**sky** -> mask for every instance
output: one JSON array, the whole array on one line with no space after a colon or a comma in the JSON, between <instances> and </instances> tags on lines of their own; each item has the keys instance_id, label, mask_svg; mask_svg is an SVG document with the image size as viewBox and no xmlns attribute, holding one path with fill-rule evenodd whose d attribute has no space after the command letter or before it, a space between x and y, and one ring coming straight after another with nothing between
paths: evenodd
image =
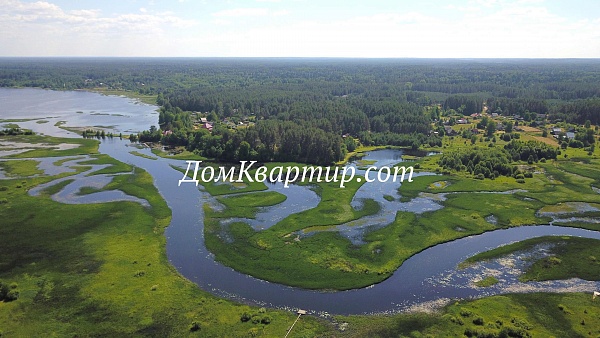
<instances>
[{"instance_id":1,"label":"sky","mask_svg":"<svg viewBox=\"0 0 600 338\"><path fill-rule=\"evenodd\" d=\"M365 58L600 58L600 0L457 0L443 1L421 0L222 0L128 0L78 1L50 0L46 1L0 0L0 56L70 56L173 57L342 57Z\"/></svg>"}]
</instances>

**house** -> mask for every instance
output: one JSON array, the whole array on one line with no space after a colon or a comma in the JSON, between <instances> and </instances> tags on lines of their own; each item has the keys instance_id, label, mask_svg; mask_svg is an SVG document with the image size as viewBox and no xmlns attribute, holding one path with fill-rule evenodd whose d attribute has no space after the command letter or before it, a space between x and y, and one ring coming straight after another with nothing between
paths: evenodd
<instances>
[{"instance_id":1,"label":"house","mask_svg":"<svg viewBox=\"0 0 600 338\"><path fill-rule=\"evenodd\" d=\"M562 132L562 128L552 128L551 134L556 135L560 134Z\"/></svg>"},{"instance_id":2,"label":"house","mask_svg":"<svg viewBox=\"0 0 600 338\"><path fill-rule=\"evenodd\" d=\"M213 127L212 124L208 123L204 123L199 126L203 129L207 129L210 132L212 132Z\"/></svg>"},{"instance_id":3,"label":"house","mask_svg":"<svg viewBox=\"0 0 600 338\"><path fill-rule=\"evenodd\" d=\"M497 113L493 113L490 115L494 118L498 117L500 115Z\"/></svg>"},{"instance_id":4,"label":"house","mask_svg":"<svg viewBox=\"0 0 600 338\"><path fill-rule=\"evenodd\" d=\"M572 140L570 139L575 139L575 133L573 132L567 132L566 135L567 139Z\"/></svg>"},{"instance_id":5,"label":"house","mask_svg":"<svg viewBox=\"0 0 600 338\"><path fill-rule=\"evenodd\" d=\"M505 129L505 127L503 123L497 123L496 128L496 130L500 131L504 131Z\"/></svg>"},{"instance_id":6,"label":"house","mask_svg":"<svg viewBox=\"0 0 600 338\"><path fill-rule=\"evenodd\" d=\"M457 133L454 129L453 130L451 126L446 126L444 127L445 131L445 134L448 136L452 136L457 135Z\"/></svg>"},{"instance_id":7,"label":"house","mask_svg":"<svg viewBox=\"0 0 600 338\"><path fill-rule=\"evenodd\" d=\"M458 124L467 124L469 123L468 120L467 120L463 118L460 119L455 122Z\"/></svg>"},{"instance_id":8,"label":"house","mask_svg":"<svg viewBox=\"0 0 600 338\"><path fill-rule=\"evenodd\" d=\"M208 123L208 121L206 117L201 117L203 118L200 118L201 123L203 124Z\"/></svg>"}]
</instances>

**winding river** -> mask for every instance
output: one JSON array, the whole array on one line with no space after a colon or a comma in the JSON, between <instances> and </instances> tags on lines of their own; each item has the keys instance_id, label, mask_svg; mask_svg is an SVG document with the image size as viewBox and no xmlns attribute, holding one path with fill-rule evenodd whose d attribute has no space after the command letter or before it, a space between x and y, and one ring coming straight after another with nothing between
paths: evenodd
<instances>
[{"instance_id":1,"label":"winding river","mask_svg":"<svg viewBox=\"0 0 600 338\"><path fill-rule=\"evenodd\" d=\"M410 258L389 278L383 282L366 288L339 292L321 292L289 287L260 280L237 272L214 261L214 256L204 247L203 230L203 205L208 202L214 205L215 199L192 184L177 185L183 175L170 166L184 166L184 161L145 158L131 154L133 150L155 157L148 149L136 149L128 142L117 138L102 140L99 151L121 161L146 169L152 176L155 184L173 212L172 222L166 230L168 259L180 273L203 289L220 296L244 302L287 309L303 308L317 314L342 314L387 313L425 307L457 298L471 298L511 292L542 291L590 291L600 289L600 283L579 280L521 283L513 275L499 271L500 282L491 288L478 288L471 283L481 274L481 269L468 269L457 272L456 266L468 256L512 242L545 235L569 235L600 239L600 233L581 229L544 225L497 230L456 240L429 248ZM157 120L156 107L137 103L125 98L104 96L85 92L59 92L34 89L0 89L0 119L35 118L40 120L17 122L20 126L50 135L80 137L55 126L58 121L66 121L66 126L104 126L109 131L126 134L147 128ZM359 208L361 199L374 197L382 206L381 212L370 219L360 220L365 224L346 224L336 229L358 244L364 232L374 226L385 225L395 209L422 212L443 207L435 201L425 198L408 205L397 200L389 201L382 198L383 193L395 197L397 186L389 185L376 186L364 185L356 196L352 207ZM268 188L287 195L290 201L285 209L274 207L261 210L262 225L275 222L283 216L314 206L318 201L309 188L282 189L277 183ZM108 182L106 177L78 175L74 186L54 197L67 204L76 198L76 191L83 186L101 187ZM368 157L379 165L401 159L402 151L372 152ZM87 203L126 199L136 201L129 196L91 193L80 203ZM58 172L71 163L67 159L55 169L49 161L43 161L42 165L47 174ZM297 200L307 197L311 202L302 206ZM92 181L76 183L79 177ZM39 188L29 192L34 195Z\"/></svg>"}]
</instances>

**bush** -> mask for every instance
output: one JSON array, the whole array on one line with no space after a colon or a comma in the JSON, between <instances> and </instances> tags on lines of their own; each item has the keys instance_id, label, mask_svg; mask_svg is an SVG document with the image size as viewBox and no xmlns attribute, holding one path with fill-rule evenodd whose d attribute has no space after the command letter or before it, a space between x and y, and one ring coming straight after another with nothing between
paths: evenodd
<instances>
[{"instance_id":1,"label":"bush","mask_svg":"<svg viewBox=\"0 0 600 338\"><path fill-rule=\"evenodd\" d=\"M468 310L461 310L460 315L463 317L470 317L472 314L472 312Z\"/></svg>"},{"instance_id":2,"label":"bush","mask_svg":"<svg viewBox=\"0 0 600 338\"><path fill-rule=\"evenodd\" d=\"M531 172L526 172L524 175L525 178L533 178L533 173Z\"/></svg>"},{"instance_id":3,"label":"bush","mask_svg":"<svg viewBox=\"0 0 600 338\"><path fill-rule=\"evenodd\" d=\"M503 327L500 332L499 337L504 338L512 337L517 338L527 338L532 336L522 328L518 328L507 326L508 327Z\"/></svg>"},{"instance_id":4,"label":"bush","mask_svg":"<svg viewBox=\"0 0 600 338\"><path fill-rule=\"evenodd\" d=\"M476 178L480 180L484 180L485 178L484 174L480 173L476 175Z\"/></svg>"},{"instance_id":5,"label":"bush","mask_svg":"<svg viewBox=\"0 0 600 338\"><path fill-rule=\"evenodd\" d=\"M0 191L7 191L8 189L9 188L5 186L1 186L0 189Z\"/></svg>"},{"instance_id":6,"label":"bush","mask_svg":"<svg viewBox=\"0 0 600 338\"><path fill-rule=\"evenodd\" d=\"M263 316L261 320L261 323L267 325L271 323L272 319L270 316Z\"/></svg>"},{"instance_id":7,"label":"bush","mask_svg":"<svg viewBox=\"0 0 600 338\"><path fill-rule=\"evenodd\" d=\"M190 331L193 332L199 331L201 327L199 323L195 321L193 322L192 323L190 327Z\"/></svg>"},{"instance_id":8,"label":"bush","mask_svg":"<svg viewBox=\"0 0 600 338\"><path fill-rule=\"evenodd\" d=\"M8 199L6 198L0 198L0 204L6 204L8 203Z\"/></svg>"},{"instance_id":9,"label":"bush","mask_svg":"<svg viewBox=\"0 0 600 338\"><path fill-rule=\"evenodd\" d=\"M473 320L473 324L482 326L484 323L484 322L483 318L479 317Z\"/></svg>"},{"instance_id":10,"label":"bush","mask_svg":"<svg viewBox=\"0 0 600 338\"><path fill-rule=\"evenodd\" d=\"M5 303L6 302L9 302L17 300L19 297L19 291L15 290L10 290L6 295L4 298Z\"/></svg>"},{"instance_id":11,"label":"bush","mask_svg":"<svg viewBox=\"0 0 600 338\"><path fill-rule=\"evenodd\" d=\"M525 183L525 180L523 179L517 179L516 182L521 184Z\"/></svg>"},{"instance_id":12,"label":"bush","mask_svg":"<svg viewBox=\"0 0 600 338\"><path fill-rule=\"evenodd\" d=\"M244 312L241 316L240 318L241 322L248 322L252 317L248 312Z\"/></svg>"},{"instance_id":13,"label":"bush","mask_svg":"<svg viewBox=\"0 0 600 338\"><path fill-rule=\"evenodd\" d=\"M524 174L520 173L518 174L514 177L518 180L519 179L523 179L525 178Z\"/></svg>"}]
</instances>

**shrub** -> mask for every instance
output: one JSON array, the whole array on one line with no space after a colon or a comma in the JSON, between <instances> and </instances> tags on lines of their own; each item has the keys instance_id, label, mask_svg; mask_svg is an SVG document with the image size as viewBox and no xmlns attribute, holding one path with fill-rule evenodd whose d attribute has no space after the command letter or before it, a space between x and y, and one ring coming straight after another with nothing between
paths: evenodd
<instances>
[{"instance_id":1,"label":"shrub","mask_svg":"<svg viewBox=\"0 0 600 338\"><path fill-rule=\"evenodd\" d=\"M3 187L0 187L0 191L7 191L8 189L9 188L5 186L1 186Z\"/></svg>"},{"instance_id":2,"label":"shrub","mask_svg":"<svg viewBox=\"0 0 600 338\"><path fill-rule=\"evenodd\" d=\"M195 321L193 322L192 323L190 327L190 331L193 332L199 331L201 327L199 323Z\"/></svg>"},{"instance_id":3,"label":"shrub","mask_svg":"<svg viewBox=\"0 0 600 338\"><path fill-rule=\"evenodd\" d=\"M472 312L468 310L461 310L460 315L463 317L470 317L472 314Z\"/></svg>"},{"instance_id":4,"label":"shrub","mask_svg":"<svg viewBox=\"0 0 600 338\"><path fill-rule=\"evenodd\" d=\"M531 178L533 177L533 173L529 172L526 172L524 175L525 178Z\"/></svg>"},{"instance_id":5,"label":"shrub","mask_svg":"<svg viewBox=\"0 0 600 338\"><path fill-rule=\"evenodd\" d=\"M473 324L477 325L481 325L480 326L484 324L484 322L483 318L479 317L473 320Z\"/></svg>"},{"instance_id":6,"label":"shrub","mask_svg":"<svg viewBox=\"0 0 600 338\"><path fill-rule=\"evenodd\" d=\"M18 299L19 297L19 291L15 290L10 290L6 295L4 298L5 303L6 302L10 302Z\"/></svg>"},{"instance_id":7,"label":"shrub","mask_svg":"<svg viewBox=\"0 0 600 338\"><path fill-rule=\"evenodd\" d=\"M525 180L523 179L517 179L516 182L521 184L525 183Z\"/></svg>"},{"instance_id":8,"label":"shrub","mask_svg":"<svg viewBox=\"0 0 600 338\"><path fill-rule=\"evenodd\" d=\"M508 327L503 327L500 332L499 337L504 338L504 337L509 338L507 337L523 338L527 338L532 336L522 328L518 328L507 326Z\"/></svg>"},{"instance_id":9,"label":"shrub","mask_svg":"<svg viewBox=\"0 0 600 338\"><path fill-rule=\"evenodd\" d=\"M251 318L252 316L247 312L245 312L241 315L240 320L243 322L248 322Z\"/></svg>"},{"instance_id":10,"label":"shrub","mask_svg":"<svg viewBox=\"0 0 600 338\"><path fill-rule=\"evenodd\" d=\"M0 198L0 204L6 204L8 203L8 199L6 198Z\"/></svg>"},{"instance_id":11,"label":"shrub","mask_svg":"<svg viewBox=\"0 0 600 338\"><path fill-rule=\"evenodd\" d=\"M270 316L263 316L261 320L261 323L267 325L271 323L272 319Z\"/></svg>"}]
</instances>

